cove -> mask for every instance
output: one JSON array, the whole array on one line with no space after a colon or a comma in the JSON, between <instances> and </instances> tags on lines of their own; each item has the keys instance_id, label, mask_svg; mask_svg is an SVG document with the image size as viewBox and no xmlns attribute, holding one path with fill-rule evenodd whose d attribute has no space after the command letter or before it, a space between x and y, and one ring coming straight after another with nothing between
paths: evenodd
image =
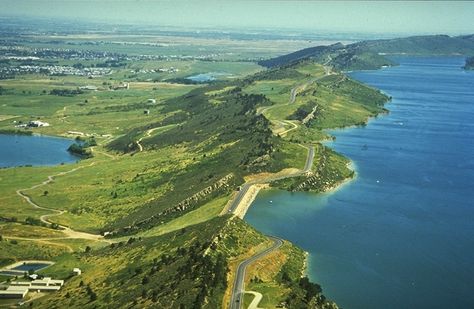
<instances>
[{"instance_id":1,"label":"cove","mask_svg":"<svg viewBox=\"0 0 474 309\"><path fill-rule=\"evenodd\" d=\"M391 112L371 120L366 127L330 131L337 139L327 145L353 160L358 177L330 194L295 193L273 190L260 193L247 213L245 220L261 232L286 238L309 252L308 275L312 280L321 284L325 295L346 309L403 308L474 308L474 222L474 73L461 70L465 60L461 57L396 57L399 66L375 71L352 72L351 77L382 90L394 99L386 106Z\"/></svg>"},{"instance_id":2,"label":"cove","mask_svg":"<svg viewBox=\"0 0 474 309\"><path fill-rule=\"evenodd\" d=\"M28 165L36 166L49 165L57 165L63 163L69 163L76 162L79 158L76 156L70 154L67 149L72 143L73 141L69 139L37 135L6 135L0 134L0 167L14 167Z\"/></svg>"}]
</instances>

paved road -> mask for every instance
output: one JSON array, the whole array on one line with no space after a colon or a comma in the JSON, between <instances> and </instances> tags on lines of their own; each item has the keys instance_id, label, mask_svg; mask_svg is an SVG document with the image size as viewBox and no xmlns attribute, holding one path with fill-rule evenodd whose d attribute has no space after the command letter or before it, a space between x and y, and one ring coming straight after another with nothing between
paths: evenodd
<instances>
[{"instance_id":1,"label":"paved road","mask_svg":"<svg viewBox=\"0 0 474 309\"><path fill-rule=\"evenodd\" d=\"M311 81L300 85L298 85L292 88L290 92L290 98L288 103L283 104L279 104L270 106L266 106L261 108L257 111L257 115L263 114L263 112L267 111L276 107L293 104L295 102L298 91L300 88L304 88L307 84L311 83L313 81Z\"/></svg>"},{"instance_id":2,"label":"paved road","mask_svg":"<svg viewBox=\"0 0 474 309\"><path fill-rule=\"evenodd\" d=\"M269 248L240 263L237 269L236 275L232 290L231 298L230 309L240 309L243 297L245 272L247 266L257 260L261 258L280 247L284 243L281 239L271 236L267 236L274 241L273 245ZM271 176L261 180L248 182L244 184L239 192L230 205L229 212L236 214L237 209L244 196L246 195L250 187L255 184L261 184L286 178L299 176L310 171L313 164L315 151L313 145L308 147L308 153L304 168L298 172L282 176Z\"/></svg>"},{"instance_id":3,"label":"paved road","mask_svg":"<svg viewBox=\"0 0 474 309\"><path fill-rule=\"evenodd\" d=\"M302 173L302 174L307 173L310 171L314 161L315 151L314 146L309 146L308 149L309 150L308 153L307 159L303 170Z\"/></svg>"},{"instance_id":4,"label":"paved road","mask_svg":"<svg viewBox=\"0 0 474 309\"><path fill-rule=\"evenodd\" d=\"M229 308L232 309L240 309L242 304L244 291L244 281L246 268L252 263L259 259L263 257L282 246L284 240L271 236L267 236L274 241L271 247L264 250L245 260L239 264L233 286L231 298L231 302Z\"/></svg>"},{"instance_id":5,"label":"paved road","mask_svg":"<svg viewBox=\"0 0 474 309\"><path fill-rule=\"evenodd\" d=\"M304 168L302 170L295 173L277 176L270 176L266 178L258 180L246 182L244 185L242 185L240 190L232 202L229 208L228 212L230 213L237 214L237 210L239 205L251 186L257 184L264 184L283 179L300 176L310 171L314 160L315 150L313 146L301 146L308 149L308 153Z\"/></svg>"},{"instance_id":6,"label":"paved road","mask_svg":"<svg viewBox=\"0 0 474 309\"><path fill-rule=\"evenodd\" d=\"M250 294L254 295L254 298L250 304L247 309L262 309L258 307L258 305L262 299L263 297L264 296L260 293L253 291L245 291L246 294Z\"/></svg>"}]
</instances>

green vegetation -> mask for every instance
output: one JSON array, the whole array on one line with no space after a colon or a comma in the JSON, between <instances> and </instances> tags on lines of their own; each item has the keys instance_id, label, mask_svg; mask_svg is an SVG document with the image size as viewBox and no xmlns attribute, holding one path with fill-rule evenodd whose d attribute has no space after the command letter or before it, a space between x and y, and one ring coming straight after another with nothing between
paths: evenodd
<instances>
[{"instance_id":1,"label":"green vegetation","mask_svg":"<svg viewBox=\"0 0 474 309\"><path fill-rule=\"evenodd\" d=\"M76 89L52 89L49 94L51 95L64 96L72 96L85 93L83 91Z\"/></svg>"},{"instance_id":2,"label":"green vegetation","mask_svg":"<svg viewBox=\"0 0 474 309\"><path fill-rule=\"evenodd\" d=\"M374 40L365 41L344 45L339 43L328 46L320 46L307 48L285 55L261 61L258 64L268 67L286 66L303 60L312 59L321 63L326 62L334 68L342 70L348 70L377 69L383 66L389 66L397 64L384 55L402 54L405 55L471 55L474 49L474 42L471 35L452 37L445 35L429 35L425 36L417 36L402 38Z\"/></svg>"},{"instance_id":3,"label":"green vegetation","mask_svg":"<svg viewBox=\"0 0 474 309\"><path fill-rule=\"evenodd\" d=\"M1 129L0 132L0 134L20 135L31 135L34 133L31 131L27 130L9 129Z\"/></svg>"},{"instance_id":4,"label":"green vegetation","mask_svg":"<svg viewBox=\"0 0 474 309\"><path fill-rule=\"evenodd\" d=\"M65 287L60 291L34 302L36 306L53 308L66 307L77 307L92 308L105 306L141 308L151 306L166 308L221 308L222 298L227 286L228 260L234 258L266 239L240 220L227 217L218 217L203 223L157 237L141 238L131 238L127 241L113 244L105 248L93 250L87 253L71 255L65 255L58 259L55 265L45 270L43 274L57 274L60 269L69 269L69 273L63 271L63 278L67 280ZM70 272L72 267L80 266L83 271L82 276L72 277Z\"/></svg>"},{"instance_id":5,"label":"green vegetation","mask_svg":"<svg viewBox=\"0 0 474 309\"><path fill-rule=\"evenodd\" d=\"M88 145L82 144L73 143L68 147L68 151L73 154L77 155L84 158L89 158L93 156L92 153L92 151L90 150Z\"/></svg>"},{"instance_id":6,"label":"green vegetation","mask_svg":"<svg viewBox=\"0 0 474 309\"><path fill-rule=\"evenodd\" d=\"M343 52L336 55L331 61L331 65L335 68L348 71L357 70L372 70L382 68L380 67L393 66L397 64L395 62L381 55L377 52L365 51L359 51L359 49L350 50Z\"/></svg>"},{"instance_id":7,"label":"green vegetation","mask_svg":"<svg viewBox=\"0 0 474 309\"><path fill-rule=\"evenodd\" d=\"M329 137L325 129L365 124L368 118L385 111L383 104L389 99L376 90L354 81L324 65L340 62L342 67L348 64L335 53L341 46L333 46L329 55L321 48L318 57L266 71L248 59L276 56L281 42L258 54L250 49L262 43L252 42L247 47L225 39L226 46L211 46L217 58L200 57L198 47L209 46L206 42L192 40L191 48L185 38L175 37L174 46L154 46L157 37L126 36L127 44L117 44L125 37L97 34L93 37L77 34L65 37L57 36L51 44L51 37L31 38L25 44L25 49L44 48L62 53L64 48L97 56L78 59L54 55L32 60L30 65L57 65L80 70L87 68L108 68L107 74L83 75L49 74L46 69L4 77L0 90L0 132L17 133L15 125L37 120L48 122L50 126L21 131L76 138L69 150L83 157L79 162L67 165L0 169L0 253L1 265L22 259L49 259L56 263L39 273L67 280L62 290L33 301L33 306L41 308L99 308L103 307L212 308L226 307L237 264L269 245L272 242L239 219L220 214L246 178L304 168L308 152L306 145L314 145L316 152L313 165L307 174L274 182L273 186L290 190L309 190L320 192L330 189L355 174L347 167L350 161L321 144ZM319 286L301 277L304 264L304 252L286 242L283 247L272 254L267 262L254 267L248 286L264 294L263 307L273 307L283 303L289 308L323 307L332 308L333 304L326 301ZM222 72L231 74L211 83L191 85L181 83L186 76L210 72ZM355 63L369 64L379 59L367 51L350 58ZM106 238L85 237L75 231L103 234ZM84 272L81 276L73 276L72 269L78 267ZM3 64L14 67L22 64L20 59ZM93 52L113 53L113 60ZM223 56L234 43L235 54ZM161 55L172 50L175 57ZM59 224L73 229L60 229Z\"/></svg>"},{"instance_id":8,"label":"green vegetation","mask_svg":"<svg viewBox=\"0 0 474 309\"><path fill-rule=\"evenodd\" d=\"M291 308L325 308L332 309L338 308L334 302L327 300L323 294L320 286L314 283L310 282L304 274L305 260L306 260L305 253L300 249L289 243L284 243L279 252L261 261L259 266L254 267L251 274L254 274L246 285L246 290L257 291L263 295L262 301L260 302L259 307L266 308L276 308L280 307ZM244 304L248 305L253 297L253 295L246 294L244 298Z\"/></svg>"},{"instance_id":9,"label":"green vegetation","mask_svg":"<svg viewBox=\"0 0 474 309\"><path fill-rule=\"evenodd\" d=\"M312 170L308 175L290 178L273 182L272 186L292 191L307 191L324 192L332 189L346 180L351 178L355 175L354 171L348 168L350 161L346 158L327 147L317 144L316 147L315 162Z\"/></svg>"},{"instance_id":10,"label":"green vegetation","mask_svg":"<svg viewBox=\"0 0 474 309\"><path fill-rule=\"evenodd\" d=\"M4 237L14 237L37 238L47 238L64 237L63 233L60 231L42 226L30 225L18 223L2 223L0 226L0 234Z\"/></svg>"},{"instance_id":11,"label":"green vegetation","mask_svg":"<svg viewBox=\"0 0 474 309\"><path fill-rule=\"evenodd\" d=\"M12 240L4 239L0 243L0 266L5 266L19 260L50 260L68 251L68 248L64 245L59 245L48 242L42 242L11 239Z\"/></svg>"}]
</instances>

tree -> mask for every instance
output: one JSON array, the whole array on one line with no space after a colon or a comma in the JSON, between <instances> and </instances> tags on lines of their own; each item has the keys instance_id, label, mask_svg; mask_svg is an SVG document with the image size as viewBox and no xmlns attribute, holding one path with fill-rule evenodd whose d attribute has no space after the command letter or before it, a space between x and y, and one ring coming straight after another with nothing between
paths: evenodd
<instances>
[{"instance_id":1,"label":"tree","mask_svg":"<svg viewBox=\"0 0 474 309\"><path fill-rule=\"evenodd\" d=\"M153 302L157 302L158 300L158 292L155 290L153 290L152 295L152 300Z\"/></svg>"},{"instance_id":2,"label":"tree","mask_svg":"<svg viewBox=\"0 0 474 309\"><path fill-rule=\"evenodd\" d=\"M47 196L49 192L46 190L43 192L43 196Z\"/></svg>"},{"instance_id":3,"label":"tree","mask_svg":"<svg viewBox=\"0 0 474 309\"><path fill-rule=\"evenodd\" d=\"M90 295L89 293L90 299L90 301L95 301L97 298L97 294L95 292L91 291Z\"/></svg>"},{"instance_id":4,"label":"tree","mask_svg":"<svg viewBox=\"0 0 474 309\"><path fill-rule=\"evenodd\" d=\"M301 278L299 283L300 287L306 291L306 300L308 301L315 296L322 292L322 291L321 287L317 284L313 283L309 281L308 277L304 276L306 277Z\"/></svg>"},{"instance_id":5,"label":"tree","mask_svg":"<svg viewBox=\"0 0 474 309\"><path fill-rule=\"evenodd\" d=\"M291 283L291 281L292 281L290 276L289 276L288 272L284 271L283 270L282 277L282 281L285 283Z\"/></svg>"},{"instance_id":6,"label":"tree","mask_svg":"<svg viewBox=\"0 0 474 309\"><path fill-rule=\"evenodd\" d=\"M91 247L90 246L86 246L85 251L85 253L89 253L91 251Z\"/></svg>"}]
</instances>

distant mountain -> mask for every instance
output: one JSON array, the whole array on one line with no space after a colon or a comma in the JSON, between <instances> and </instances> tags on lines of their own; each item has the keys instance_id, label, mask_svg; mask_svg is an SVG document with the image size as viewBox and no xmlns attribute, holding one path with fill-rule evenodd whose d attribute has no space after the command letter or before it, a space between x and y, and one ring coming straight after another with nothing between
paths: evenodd
<instances>
[{"instance_id":1,"label":"distant mountain","mask_svg":"<svg viewBox=\"0 0 474 309\"><path fill-rule=\"evenodd\" d=\"M311 59L321 62L326 62L336 68L343 70L373 69L396 64L384 56L389 55L403 54L412 55L469 55L474 53L474 35L469 35L453 37L446 35L431 35L429 36L415 36L403 38L375 40L364 41L346 45L339 43L327 46L320 46L308 48L289 54L266 60L260 61L259 64L266 67L272 67L281 66L306 59Z\"/></svg>"}]
</instances>

